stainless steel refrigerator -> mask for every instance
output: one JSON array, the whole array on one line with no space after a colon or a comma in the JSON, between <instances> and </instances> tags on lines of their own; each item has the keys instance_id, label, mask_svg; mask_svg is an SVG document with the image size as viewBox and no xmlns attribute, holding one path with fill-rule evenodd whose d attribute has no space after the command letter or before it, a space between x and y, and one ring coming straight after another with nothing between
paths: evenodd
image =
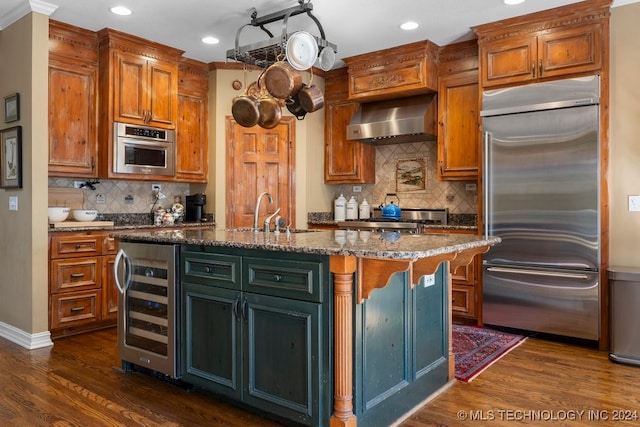
<instances>
[{"instance_id":1,"label":"stainless steel refrigerator","mask_svg":"<svg viewBox=\"0 0 640 427\"><path fill-rule=\"evenodd\" d=\"M600 250L599 187L599 77L593 76L528 85L520 87L485 91L482 98L482 125L484 133L483 172L484 233L502 238L502 242L491 249L483 258L483 319L486 324L591 340L599 340L600 310L599 279Z\"/></svg>"}]
</instances>

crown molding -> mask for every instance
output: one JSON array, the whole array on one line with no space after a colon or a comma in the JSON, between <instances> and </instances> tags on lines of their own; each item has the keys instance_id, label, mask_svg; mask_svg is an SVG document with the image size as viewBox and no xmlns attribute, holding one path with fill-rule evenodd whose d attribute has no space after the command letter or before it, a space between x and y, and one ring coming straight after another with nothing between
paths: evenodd
<instances>
[{"instance_id":1,"label":"crown molding","mask_svg":"<svg viewBox=\"0 0 640 427\"><path fill-rule=\"evenodd\" d=\"M50 16L59 6L39 0L30 0L27 2L22 2L16 7L0 18L0 31L3 30L31 12L35 12Z\"/></svg>"}]
</instances>

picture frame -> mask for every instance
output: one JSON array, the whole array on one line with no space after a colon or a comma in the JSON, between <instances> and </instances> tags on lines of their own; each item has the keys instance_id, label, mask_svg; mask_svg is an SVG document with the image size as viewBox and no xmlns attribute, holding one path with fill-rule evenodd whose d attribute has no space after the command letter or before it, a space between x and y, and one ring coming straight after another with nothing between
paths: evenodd
<instances>
[{"instance_id":1,"label":"picture frame","mask_svg":"<svg viewBox=\"0 0 640 427\"><path fill-rule=\"evenodd\" d=\"M19 93L15 93L4 98L4 119L5 123L7 123L19 120L20 116L20 108Z\"/></svg>"},{"instance_id":2,"label":"picture frame","mask_svg":"<svg viewBox=\"0 0 640 427\"><path fill-rule=\"evenodd\" d=\"M396 192L405 192L425 190L426 186L426 165L423 159L417 158L419 159L407 159L399 160L396 164Z\"/></svg>"},{"instance_id":3,"label":"picture frame","mask_svg":"<svg viewBox=\"0 0 640 427\"><path fill-rule=\"evenodd\" d=\"M9 188L22 188L22 137L21 126L18 126L0 130L0 188L8 189Z\"/></svg>"}]
</instances>

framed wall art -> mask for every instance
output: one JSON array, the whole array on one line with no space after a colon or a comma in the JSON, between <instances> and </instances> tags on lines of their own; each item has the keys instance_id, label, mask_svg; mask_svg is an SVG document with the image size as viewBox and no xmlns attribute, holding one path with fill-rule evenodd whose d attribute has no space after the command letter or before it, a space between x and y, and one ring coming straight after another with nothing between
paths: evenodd
<instances>
[{"instance_id":1,"label":"framed wall art","mask_svg":"<svg viewBox=\"0 0 640 427\"><path fill-rule=\"evenodd\" d=\"M22 153L21 126L11 127L0 131L0 188L22 188Z\"/></svg>"},{"instance_id":2,"label":"framed wall art","mask_svg":"<svg viewBox=\"0 0 640 427\"><path fill-rule=\"evenodd\" d=\"M396 192L405 192L423 190L426 188L426 167L423 159L408 159L404 160L399 160L396 165Z\"/></svg>"},{"instance_id":3,"label":"framed wall art","mask_svg":"<svg viewBox=\"0 0 640 427\"><path fill-rule=\"evenodd\" d=\"M4 119L5 123L11 122L19 120L20 116L20 109L19 94L15 93L4 98Z\"/></svg>"}]
</instances>

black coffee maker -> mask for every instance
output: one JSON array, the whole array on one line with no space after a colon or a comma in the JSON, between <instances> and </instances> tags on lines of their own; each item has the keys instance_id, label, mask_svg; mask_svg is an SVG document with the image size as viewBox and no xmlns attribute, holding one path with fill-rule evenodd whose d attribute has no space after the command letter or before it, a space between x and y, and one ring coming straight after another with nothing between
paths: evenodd
<instances>
[{"instance_id":1,"label":"black coffee maker","mask_svg":"<svg viewBox=\"0 0 640 427\"><path fill-rule=\"evenodd\" d=\"M204 212L203 208L206 203L206 195L201 193L197 193L197 194L186 196L185 217L185 221L202 221L204 216Z\"/></svg>"}]
</instances>

